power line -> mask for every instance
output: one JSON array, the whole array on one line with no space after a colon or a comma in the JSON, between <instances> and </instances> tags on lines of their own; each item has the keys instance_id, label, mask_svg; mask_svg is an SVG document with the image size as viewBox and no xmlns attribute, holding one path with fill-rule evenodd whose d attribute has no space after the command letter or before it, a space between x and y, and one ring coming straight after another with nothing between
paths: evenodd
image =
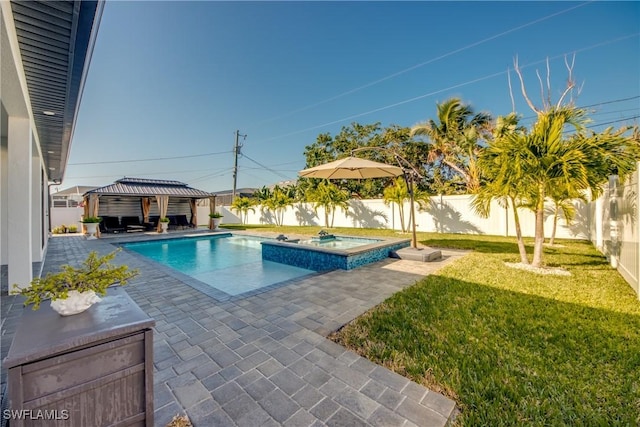
<instances>
[{"instance_id":1,"label":"power line","mask_svg":"<svg viewBox=\"0 0 640 427\"><path fill-rule=\"evenodd\" d=\"M594 125L587 126L587 128L592 128L605 125L623 122L640 118L640 115L634 115L636 116L632 116L616 120L606 122L598 123L592 124Z\"/></svg>"},{"instance_id":2,"label":"power line","mask_svg":"<svg viewBox=\"0 0 640 427\"><path fill-rule=\"evenodd\" d=\"M602 102L584 106L578 108L589 108L597 106L626 101L640 98L640 95L636 95L631 97Z\"/></svg>"},{"instance_id":3,"label":"power line","mask_svg":"<svg viewBox=\"0 0 640 427\"><path fill-rule=\"evenodd\" d=\"M217 172L209 174L190 180L190 184L192 183L201 181L206 179L213 178L218 176L222 176L232 171L234 169L230 168L228 168L220 172Z\"/></svg>"},{"instance_id":4,"label":"power line","mask_svg":"<svg viewBox=\"0 0 640 427\"><path fill-rule=\"evenodd\" d=\"M584 127L587 129L592 129L598 127L607 125L612 124L629 121L630 120L634 120L640 118L640 115L634 115L636 116L632 116L620 119L610 121L606 122L596 123ZM572 133L576 132L574 128L571 128L563 130L563 134Z\"/></svg>"},{"instance_id":5,"label":"power line","mask_svg":"<svg viewBox=\"0 0 640 427\"><path fill-rule=\"evenodd\" d=\"M266 142L294 135L303 133L357 118L412 102L441 93L445 92L502 75L509 71L501 71L491 74L431 92L381 107L371 110L321 124L281 135L264 139L263 142ZM551 60L564 57L569 54L577 53L606 45L630 38L637 37L640 33L634 33L625 36L592 45L579 49L529 63L520 67L522 69L530 67Z\"/></svg>"},{"instance_id":6,"label":"power line","mask_svg":"<svg viewBox=\"0 0 640 427\"><path fill-rule=\"evenodd\" d=\"M584 106L579 106L576 108L583 109L590 108L592 107L622 102L640 98L640 95L635 95L637 96L606 101L588 105ZM591 116L602 114L607 114L619 112L638 110L638 108L632 108L634 109L618 110L619 111L606 112L602 111L591 114ZM524 117L520 120L524 121L534 119L538 116L533 115L531 116Z\"/></svg>"},{"instance_id":7,"label":"power line","mask_svg":"<svg viewBox=\"0 0 640 427\"><path fill-rule=\"evenodd\" d=\"M262 164L257 161L256 161L245 154L243 154L243 157L260 166L266 170L271 172L279 176L284 179L288 179L286 180L292 179L288 176L286 176L277 171L272 169L269 167Z\"/></svg>"},{"instance_id":8,"label":"power line","mask_svg":"<svg viewBox=\"0 0 640 427\"><path fill-rule=\"evenodd\" d=\"M519 30L544 21L592 3L594 0L589 1L537 19L486 38L457 49L402 70L355 88L326 99L320 101L275 117L258 122L256 125L260 125L266 123L290 116L299 112L305 111L326 103L330 102L393 78L413 70L438 61L453 55L480 45Z\"/></svg>"},{"instance_id":9,"label":"power line","mask_svg":"<svg viewBox=\"0 0 640 427\"><path fill-rule=\"evenodd\" d=\"M152 161L169 160L199 157L217 155L230 153L232 151L224 151L218 152L180 156L164 157L156 158L134 159L118 160L108 161L88 162L70 163L67 165L88 165L107 164L122 163L143 162Z\"/></svg>"},{"instance_id":10,"label":"power line","mask_svg":"<svg viewBox=\"0 0 640 427\"><path fill-rule=\"evenodd\" d=\"M176 174L184 173L199 172L209 171L212 169L202 169L198 170L191 170L173 171L151 172L145 173L145 175L149 175ZM131 177L136 174L126 173L123 174L119 173L118 174L114 174L98 176L94 175L86 176L70 176L65 178L70 179L78 179L99 178L117 176L121 175Z\"/></svg>"}]
</instances>

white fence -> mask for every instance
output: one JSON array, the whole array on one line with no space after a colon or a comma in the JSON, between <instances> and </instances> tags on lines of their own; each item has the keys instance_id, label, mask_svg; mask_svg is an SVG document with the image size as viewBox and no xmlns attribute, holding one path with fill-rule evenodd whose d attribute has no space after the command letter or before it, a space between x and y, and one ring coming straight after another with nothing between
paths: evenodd
<instances>
[{"instance_id":1,"label":"white fence","mask_svg":"<svg viewBox=\"0 0 640 427\"><path fill-rule=\"evenodd\" d=\"M589 208L592 215L592 221L590 222L591 240L595 246L609 258L612 264L620 273L640 297L640 229L637 224L640 213L637 198L640 188L638 176L640 168L640 162L635 172L623 183L618 186L617 197L608 188L601 198L590 204ZM617 210L617 215L611 212Z\"/></svg>"},{"instance_id":2,"label":"white fence","mask_svg":"<svg viewBox=\"0 0 640 427\"><path fill-rule=\"evenodd\" d=\"M82 207L53 207L50 209L51 223L51 227L52 229L62 225L76 225L80 231L81 229L81 225L80 223L81 217L84 211Z\"/></svg>"},{"instance_id":3,"label":"white fence","mask_svg":"<svg viewBox=\"0 0 640 427\"><path fill-rule=\"evenodd\" d=\"M497 202L492 203L489 218L483 218L474 213L470 205L472 195L457 195L453 196L434 196L424 209L416 209L417 231L432 232L515 236L515 225L512 211L499 206ZM339 209L335 214L333 227L381 228L401 230L397 205L386 206L382 199L371 199L369 200L351 200L346 213ZM588 205L579 200L574 203L577 212L575 221L569 226L561 216L558 222L556 238L588 240L590 236L588 224ZM313 205L308 203L298 203L286 209L283 216L283 225L306 225L325 226L323 209L314 210ZM258 207L253 212L249 211L247 223L252 224L275 224L274 213ZM531 237L534 235L535 219L531 211L520 209L519 213L523 235ZM225 206L217 208L224 216L223 223L241 223L240 215ZM550 237L553 220L551 213L551 204L546 211L545 232ZM409 204L405 203L405 215L408 219Z\"/></svg>"},{"instance_id":4,"label":"white fence","mask_svg":"<svg viewBox=\"0 0 640 427\"><path fill-rule=\"evenodd\" d=\"M515 226L512 210L500 207L496 202L492 203L490 217L483 218L475 214L470 205L473 196L465 195L434 196L424 209L416 209L417 231L432 232L515 236ZM397 205L386 205L382 199L369 199L367 200L351 200L346 213L340 209L336 212L333 225L338 227L402 229ZM567 224L562 215L558 222L556 238L578 239L589 240L593 235L589 228L590 206L578 200L574 204L576 208L576 218L572 224ZM311 203L298 203L284 210L283 225L311 225L324 227L324 211L321 207L316 211ZM51 209L51 226L79 224L83 208L55 208ZM248 212L248 224L275 224L274 213L256 206L254 212ZM531 211L520 208L519 212L523 235L530 237L534 236L535 218ZM241 223L240 215L226 206L218 206L217 210L224 215L223 223ZM198 225L208 225L209 206L198 206ZM553 220L551 213L551 206L548 206L545 224L545 233L550 236ZM405 203L405 218L409 218L409 204Z\"/></svg>"},{"instance_id":5,"label":"white fence","mask_svg":"<svg viewBox=\"0 0 640 427\"><path fill-rule=\"evenodd\" d=\"M511 209L507 210L493 202L491 209L491 215L485 219L475 214L469 205L473 196L463 195L454 196L434 196L425 209L416 209L417 231L471 234L482 234L515 236L515 227ZM397 205L386 205L382 199L370 199L368 200L350 200L347 213L339 209L335 214L334 227L379 228L402 230ZM324 211L321 207L316 213L311 203L298 203L284 210L283 225L307 225L324 226ZM563 218L558 221L557 238L580 239L590 239L588 225L588 207L581 201L575 203L577 212L576 219L572 225L567 225ZM73 208L53 207L51 211L51 222L52 228L62 225L79 224L84 209L77 207ZM256 206L254 212L249 211L248 224L275 224L274 213ZM519 213L524 236L533 236L535 223L533 214L529 211L521 209ZM217 210L224 215L223 223L241 223L240 215L226 206L218 206ZM208 224L209 206L198 206L198 225L203 226ZM545 232L550 235L553 219L549 210L545 225ZM405 218L409 217L409 203L404 206Z\"/></svg>"}]
</instances>

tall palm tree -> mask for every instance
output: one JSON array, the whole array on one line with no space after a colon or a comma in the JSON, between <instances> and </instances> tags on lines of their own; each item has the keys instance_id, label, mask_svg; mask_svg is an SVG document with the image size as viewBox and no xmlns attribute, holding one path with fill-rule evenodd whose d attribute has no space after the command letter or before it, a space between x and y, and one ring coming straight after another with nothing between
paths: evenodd
<instances>
[{"instance_id":1,"label":"tall palm tree","mask_svg":"<svg viewBox=\"0 0 640 427\"><path fill-rule=\"evenodd\" d=\"M428 153L428 161L444 164L462 176L466 182L467 190L471 193L477 192L480 187L480 174L477 164L477 160L481 146L480 141L488 135L490 128L491 118L489 114L483 113L475 113L471 107L462 103L459 98L452 98L437 105L437 121L432 119L414 126L411 131L411 135L424 136L429 140Z\"/></svg>"},{"instance_id":2,"label":"tall palm tree","mask_svg":"<svg viewBox=\"0 0 640 427\"><path fill-rule=\"evenodd\" d=\"M527 201L530 197L531 186L525 173L522 163L522 155L525 151L526 129L519 125L519 118L514 112L504 117L498 117L494 131L494 138L483 151L478 161L478 166L486 179L486 183L476 194L472 202L472 206L477 213L484 217L488 217L490 213L490 206L493 199L497 200L501 207L507 208L511 207L514 218L517 243L521 262L529 265L526 249L523 238L518 208L527 205Z\"/></svg>"}]
</instances>

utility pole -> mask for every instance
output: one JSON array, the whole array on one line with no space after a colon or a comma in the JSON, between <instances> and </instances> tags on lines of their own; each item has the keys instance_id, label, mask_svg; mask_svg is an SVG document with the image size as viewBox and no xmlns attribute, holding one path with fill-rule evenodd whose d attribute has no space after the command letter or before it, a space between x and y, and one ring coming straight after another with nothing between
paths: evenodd
<instances>
[{"instance_id":1,"label":"utility pole","mask_svg":"<svg viewBox=\"0 0 640 427\"><path fill-rule=\"evenodd\" d=\"M232 199L232 203L235 199L236 193L237 180L238 164L238 156L241 155L240 151L243 145L239 143L239 137L242 136L245 140L247 135L240 135L238 130L236 130L235 135L234 156L233 182Z\"/></svg>"}]
</instances>

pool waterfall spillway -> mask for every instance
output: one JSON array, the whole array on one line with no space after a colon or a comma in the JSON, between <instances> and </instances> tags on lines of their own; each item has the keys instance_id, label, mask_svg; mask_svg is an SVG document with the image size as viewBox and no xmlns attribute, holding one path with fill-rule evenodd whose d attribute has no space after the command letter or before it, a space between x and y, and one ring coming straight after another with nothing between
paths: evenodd
<instances>
[{"instance_id":1,"label":"pool waterfall spillway","mask_svg":"<svg viewBox=\"0 0 640 427\"><path fill-rule=\"evenodd\" d=\"M261 242L262 248L262 259L316 271L324 271L338 269L349 270L388 258L391 252L410 246L410 239L368 239L353 237L328 235L306 240L297 240L265 241Z\"/></svg>"}]
</instances>

